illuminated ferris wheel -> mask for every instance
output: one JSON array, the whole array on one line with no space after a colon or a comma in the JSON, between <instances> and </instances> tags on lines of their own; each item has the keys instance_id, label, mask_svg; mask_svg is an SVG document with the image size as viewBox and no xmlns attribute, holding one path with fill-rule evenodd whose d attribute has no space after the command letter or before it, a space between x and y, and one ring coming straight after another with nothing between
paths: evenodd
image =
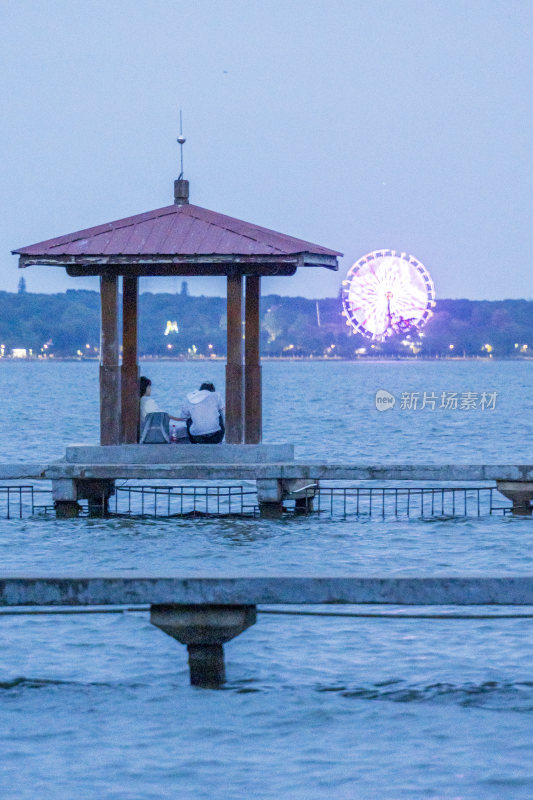
<instances>
[{"instance_id":1,"label":"illuminated ferris wheel","mask_svg":"<svg viewBox=\"0 0 533 800\"><path fill-rule=\"evenodd\" d=\"M422 328L432 314L432 309L435 305L435 293L433 281L424 266L413 256L392 250L378 250L370 253L358 260L349 270L342 286L343 311L347 324L352 326L355 331L370 339L382 341L396 334L405 334L411 330Z\"/></svg>"}]
</instances>

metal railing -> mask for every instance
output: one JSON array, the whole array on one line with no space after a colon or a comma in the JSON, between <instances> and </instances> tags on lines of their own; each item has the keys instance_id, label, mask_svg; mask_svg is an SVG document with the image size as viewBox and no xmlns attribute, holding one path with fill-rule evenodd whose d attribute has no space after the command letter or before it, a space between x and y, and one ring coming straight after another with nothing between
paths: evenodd
<instances>
[{"instance_id":1,"label":"metal railing","mask_svg":"<svg viewBox=\"0 0 533 800\"><path fill-rule=\"evenodd\" d=\"M185 485L171 486L121 486L116 488L115 494L110 503L111 514L122 516L136 516L158 518L216 516L255 516L258 511L256 503L256 493L255 489L239 485L230 485L214 486L210 485L198 486Z\"/></svg>"},{"instance_id":2,"label":"metal railing","mask_svg":"<svg viewBox=\"0 0 533 800\"><path fill-rule=\"evenodd\" d=\"M463 517L480 517L490 515L511 513L511 504L493 487L419 487L407 486L389 487L336 485L332 486L321 485L296 492L283 501L284 513L307 515L313 513L333 519L366 518L399 518L444 519ZM251 485L124 485L116 487L115 494L110 498L108 511L111 516L149 518L159 518L245 516L256 517L259 513L255 487ZM12 519L54 514L54 503L50 489L27 485L0 485L0 519ZM82 515L88 514L87 501L81 501Z\"/></svg>"},{"instance_id":3,"label":"metal railing","mask_svg":"<svg viewBox=\"0 0 533 800\"><path fill-rule=\"evenodd\" d=\"M494 487L405 487L321 486L294 493L295 508L300 514L317 513L334 518L364 517L433 518L479 517L496 514L506 514L511 512L511 506Z\"/></svg>"},{"instance_id":4,"label":"metal railing","mask_svg":"<svg viewBox=\"0 0 533 800\"><path fill-rule=\"evenodd\" d=\"M40 513L47 513L54 510L54 506L50 490L38 488L32 485L5 485L0 487L0 518L7 519L21 518L34 515ZM45 499L49 501L46 503L38 502Z\"/></svg>"}]
</instances>

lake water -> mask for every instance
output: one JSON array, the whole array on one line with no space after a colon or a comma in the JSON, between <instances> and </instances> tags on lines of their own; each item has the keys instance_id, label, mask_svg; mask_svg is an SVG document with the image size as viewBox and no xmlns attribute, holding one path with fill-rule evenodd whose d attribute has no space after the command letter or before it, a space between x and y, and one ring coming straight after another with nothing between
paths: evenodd
<instances>
[{"instance_id":1,"label":"lake water","mask_svg":"<svg viewBox=\"0 0 533 800\"><path fill-rule=\"evenodd\" d=\"M259 615L257 624L226 646L228 684L218 692L190 688L185 648L149 624L146 613L116 615L0 617L2 652L0 660L0 797L4 800L158 800L162 798L293 800L435 798L450 800L529 800L533 795L533 620L377 620ZM532 573L533 523L530 519L499 516L446 520L286 518L282 519L76 520L29 519L0 521L1 573L114 574L126 572L192 575L325 574L515 574ZM265 441L294 441L298 456L355 462L532 463L533 362L412 362L405 363L275 362L264 364ZM0 439L0 461L38 461L61 456L67 443L97 440L97 365L90 363L3 363L0 368L4 410ZM142 371L153 379L153 395L166 409L178 411L185 391L206 379L223 389L223 363L144 362ZM482 393L495 394L495 408L439 408L443 392L480 401ZM386 389L398 398L393 410L377 413L374 399L377 389ZM426 391L426 408L402 409L400 400L418 392L420 405Z\"/></svg>"}]
</instances>

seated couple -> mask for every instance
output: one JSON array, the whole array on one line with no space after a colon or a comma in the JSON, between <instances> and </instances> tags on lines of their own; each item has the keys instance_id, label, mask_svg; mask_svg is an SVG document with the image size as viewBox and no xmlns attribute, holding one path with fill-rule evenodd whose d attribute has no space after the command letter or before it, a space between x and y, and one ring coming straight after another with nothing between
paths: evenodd
<instances>
[{"instance_id":1,"label":"seated couple","mask_svg":"<svg viewBox=\"0 0 533 800\"><path fill-rule=\"evenodd\" d=\"M200 389L188 394L182 408L182 417L168 415L171 420L186 423L177 432L178 438L187 438L191 443L210 444L220 443L224 437L225 430L223 414L224 406L222 399L212 383L206 382L201 385ZM146 420L148 414L162 412L155 400L151 396L151 380L143 376L140 380L140 421L141 439Z\"/></svg>"}]
</instances>

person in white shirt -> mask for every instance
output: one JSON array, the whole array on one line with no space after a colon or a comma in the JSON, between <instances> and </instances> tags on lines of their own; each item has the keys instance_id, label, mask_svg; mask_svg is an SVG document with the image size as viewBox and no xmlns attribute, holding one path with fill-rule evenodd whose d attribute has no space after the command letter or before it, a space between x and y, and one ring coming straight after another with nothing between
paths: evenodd
<instances>
[{"instance_id":1,"label":"person in white shirt","mask_svg":"<svg viewBox=\"0 0 533 800\"><path fill-rule=\"evenodd\" d=\"M224 406L222 398L212 383L203 383L199 389L188 394L182 409L182 413L186 420L190 443L218 444L222 441L225 431L223 414Z\"/></svg>"},{"instance_id":2,"label":"person in white shirt","mask_svg":"<svg viewBox=\"0 0 533 800\"><path fill-rule=\"evenodd\" d=\"M151 396L151 392L152 384L151 380L142 375L139 380L140 392L140 430L142 431L147 414L162 411L155 400ZM169 419L182 422L185 421L184 417L176 417L169 414Z\"/></svg>"}]
</instances>

